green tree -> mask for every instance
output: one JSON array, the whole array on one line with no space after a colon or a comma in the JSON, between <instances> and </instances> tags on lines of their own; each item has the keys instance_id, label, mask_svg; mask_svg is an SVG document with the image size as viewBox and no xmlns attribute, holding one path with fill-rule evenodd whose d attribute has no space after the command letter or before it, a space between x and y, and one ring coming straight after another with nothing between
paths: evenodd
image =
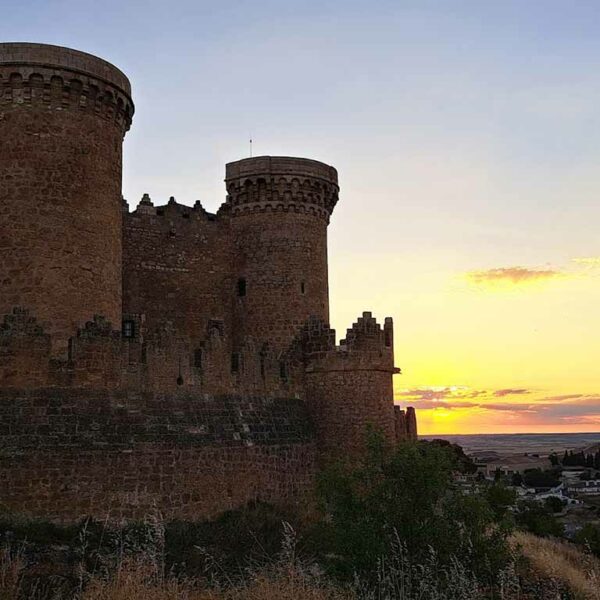
<instances>
[{"instance_id":1,"label":"green tree","mask_svg":"<svg viewBox=\"0 0 600 600\"><path fill-rule=\"evenodd\" d=\"M516 501L516 492L512 489L508 488L502 484L496 483L486 490L485 495L487 502L498 520L503 519L506 515L508 508L514 505Z\"/></svg>"},{"instance_id":2,"label":"green tree","mask_svg":"<svg viewBox=\"0 0 600 600\"><path fill-rule=\"evenodd\" d=\"M558 485L560 481L557 471L553 470L542 471L541 469L527 469L523 475L523 480L526 486L530 487L541 488L547 487L548 488L554 487Z\"/></svg>"},{"instance_id":3,"label":"green tree","mask_svg":"<svg viewBox=\"0 0 600 600\"><path fill-rule=\"evenodd\" d=\"M461 473L468 474L473 474L477 472L477 466L471 457L466 454L461 446L442 439L434 439L429 442L431 445L436 446L450 450L454 454L456 462L456 467Z\"/></svg>"},{"instance_id":4,"label":"green tree","mask_svg":"<svg viewBox=\"0 0 600 600\"><path fill-rule=\"evenodd\" d=\"M545 499L544 504L545 508L550 512L555 513L561 513L564 507L563 501L559 498L555 496L551 496Z\"/></svg>"},{"instance_id":5,"label":"green tree","mask_svg":"<svg viewBox=\"0 0 600 600\"><path fill-rule=\"evenodd\" d=\"M508 561L508 551L506 542L507 526L497 524L494 512L484 497L463 495L452 487L452 475L456 468L457 457L452 449L426 442L403 444L394 449L387 448L378 435L372 435L366 460L359 467L349 468L343 464L328 469L320 479L319 490L325 515L320 532L324 554L330 557L329 566L336 575L350 578L356 573L367 577L375 573L378 561L390 552L393 539L398 538L415 564L424 564L434 552L441 565L448 565L456 558L482 576L489 577Z\"/></svg>"}]
</instances>

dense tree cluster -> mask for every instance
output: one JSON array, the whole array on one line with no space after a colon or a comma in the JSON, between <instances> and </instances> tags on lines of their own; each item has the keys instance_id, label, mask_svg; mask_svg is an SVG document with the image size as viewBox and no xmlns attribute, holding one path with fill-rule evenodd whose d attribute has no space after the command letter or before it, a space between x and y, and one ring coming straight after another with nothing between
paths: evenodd
<instances>
[{"instance_id":1,"label":"dense tree cluster","mask_svg":"<svg viewBox=\"0 0 600 600\"><path fill-rule=\"evenodd\" d=\"M600 449L594 453L589 453L587 454L583 451L577 452L569 451L565 451L561 461L562 466L579 466L588 468L592 468L600 470ZM553 464L558 464L558 458L556 454L554 454L549 457Z\"/></svg>"},{"instance_id":2,"label":"dense tree cluster","mask_svg":"<svg viewBox=\"0 0 600 600\"><path fill-rule=\"evenodd\" d=\"M536 488L551 488L557 486L560 482L560 474L558 470L527 469L523 474L522 478L523 482L527 487Z\"/></svg>"}]
</instances>

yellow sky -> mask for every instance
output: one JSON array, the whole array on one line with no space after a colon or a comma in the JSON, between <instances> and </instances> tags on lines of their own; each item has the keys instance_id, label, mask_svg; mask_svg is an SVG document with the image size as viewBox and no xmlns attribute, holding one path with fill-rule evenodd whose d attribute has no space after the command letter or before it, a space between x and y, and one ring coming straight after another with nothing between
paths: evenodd
<instances>
[{"instance_id":1,"label":"yellow sky","mask_svg":"<svg viewBox=\"0 0 600 600\"><path fill-rule=\"evenodd\" d=\"M331 267L333 320L341 338L346 324L353 320L360 306L372 310L379 319L389 315L394 317L396 362L404 374L395 377L396 401L402 405L414 405L417 409L421 434L596 431L600 429L600 320L597 315L600 304L600 259L593 257L575 257L553 266L511 266L455 271L442 264L439 269L424 267L436 262L408 256L333 258Z\"/></svg>"}]
</instances>

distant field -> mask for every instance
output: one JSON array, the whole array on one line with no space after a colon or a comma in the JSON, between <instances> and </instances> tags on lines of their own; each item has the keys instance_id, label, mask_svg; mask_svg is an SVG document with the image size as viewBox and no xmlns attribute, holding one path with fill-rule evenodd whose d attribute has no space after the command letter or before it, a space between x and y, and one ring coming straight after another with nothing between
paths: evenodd
<instances>
[{"instance_id":1,"label":"distant field","mask_svg":"<svg viewBox=\"0 0 600 600\"><path fill-rule=\"evenodd\" d=\"M502 455L521 453L537 453L546 455L552 452L562 453L566 450L573 450L586 448L594 444L600 443L600 432L576 433L526 434L486 434L454 435L420 436L424 439L445 439L453 443L459 444L466 452L471 454L489 451L497 452Z\"/></svg>"}]
</instances>

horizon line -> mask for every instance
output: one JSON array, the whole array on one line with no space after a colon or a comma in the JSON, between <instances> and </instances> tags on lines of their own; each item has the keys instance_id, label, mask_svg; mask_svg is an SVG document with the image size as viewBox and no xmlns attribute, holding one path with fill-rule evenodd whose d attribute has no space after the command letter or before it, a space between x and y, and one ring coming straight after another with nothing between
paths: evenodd
<instances>
[{"instance_id":1,"label":"horizon line","mask_svg":"<svg viewBox=\"0 0 600 600\"><path fill-rule=\"evenodd\" d=\"M419 438L426 437L449 436L458 436L493 435L569 435L600 435L600 431L585 431L581 432L520 432L508 433L504 432L500 433L489 432L485 433L449 433L427 434L419 434Z\"/></svg>"}]
</instances>

